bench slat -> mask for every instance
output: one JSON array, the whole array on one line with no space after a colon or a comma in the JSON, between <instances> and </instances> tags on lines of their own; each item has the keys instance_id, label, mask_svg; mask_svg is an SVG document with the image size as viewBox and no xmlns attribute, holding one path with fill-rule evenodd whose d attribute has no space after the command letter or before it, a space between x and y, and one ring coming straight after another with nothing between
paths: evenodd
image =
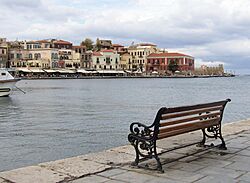
<instances>
[{"instance_id":1,"label":"bench slat","mask_svg":"<svg viewBox=\"0 0 250 183\"><path fill-rule=\"evenodd\" d=\"M160 122L160 127L168 126L177 124L187 122L192 122L192 121L204 119L204 118L217 117L221 115L221 112L215 112L217 113L213 113L201 115L193 117L189 117L188 115L188 118L181 119L177 120L169 121Z\"/></svg>"},{"instance_id":2,"label":"bench slat","mask_svg":"<svg viewBox=\"0 0 250 183\"><path fill-rule=\"evenodd\" d=\"M178 135L185 133L191 132L199 129L204 129L218 124L219 120L215 121L212 121L214 122L207 124L203 124L195 126L190 127L188 128L184 128L177 130L164 133L158 134L158 139L160 139L173 136Z\"/></svg>"},{"instance_id":3,"label":"bench slat","mask_svg":"<svg viewBox=\"0 0 250 183\"><path fill-rule=\"evenodd\" d=\"M197 127L195 126L199 127L203 125L209 125L213 126L215 121L216 123L217 121L217 125L218 123L220 119L221 118L212 118L214 119L201 120L193 122L189 122L176 125L168 126L164 128L162 128L159 130L159 134L167 132L169 132L181 129L187 129L191 127Z\"/></svg>"},{"instance_id":4,"label":"bench slat","mask_svg":"<svg viewBox=\"0 0 250 183\"><path fill-rule=\"evenodd\" d=\"M161 120L171 119L172 118L176 118L184 116L193 115L201 113L208 112L223 110L223 106L215 106L217 107L206 108L198 109L186 112L175 113L173 114L174 113L166 114L162 115Z\"/></svg>"},{"instance_id":5,"label":"bench slat","mask_svg":"<svg viewBox=\"0 0 250 183\"><path fill-rule=\"evenodd\" d=\"M226 100L210 103L203 104L199 104L190 106L177 107L171 108L164 108L166 109L162 111L162 115L163 114L178 112L187 111L194 110L202 108L208 108L216 106L223 106L228 102L232 100L228 99Z\"/></svg>"}]
</instances>

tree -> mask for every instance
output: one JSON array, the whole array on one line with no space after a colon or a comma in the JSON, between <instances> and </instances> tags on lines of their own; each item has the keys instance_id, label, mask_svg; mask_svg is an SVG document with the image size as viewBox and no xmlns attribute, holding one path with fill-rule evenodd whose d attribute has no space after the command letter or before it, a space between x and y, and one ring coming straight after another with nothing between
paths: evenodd
<instances>
[{"instance_id":1,"label":"tree","mask_svg":"<svg viewBox=\"0 0 250 183\"><path fill-rule=\"evenodd\" d=\"M170 63L168 65L168 70L172 72L173 74L178 70L179 66L177 62L177 59L170 60Z\"/></svg>"},{"instance_id":2,"label":"tree","mask_svg":"<svg viewBox=\"0 0 250 183\"><path fill-rule=\"evenodd\" d=\"M89 38L87 38L83 41L82 41L81 45L83 46L87 46L86 47L87 50L92 50L93 48L93 41Z\"/></svg>"},{"instance_id":3,"label":"tree","mask_svg":"<svg viewBox=\"0 0 250 183\"><path fill-rule=\"evenodd\" d=\"M100 51L102 47L100 42L99 38L97 38L95 48L96 46L97 51Z\"/></svg>"}]
</instances>

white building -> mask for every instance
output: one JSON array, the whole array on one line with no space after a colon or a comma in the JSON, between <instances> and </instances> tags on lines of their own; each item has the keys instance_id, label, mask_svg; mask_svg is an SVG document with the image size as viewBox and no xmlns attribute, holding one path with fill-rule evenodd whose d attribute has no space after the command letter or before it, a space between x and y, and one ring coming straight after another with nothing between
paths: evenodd
<instances>
[{"instance_id":1,"label":"white building","mask_svg":"<svg viewBox=\"0 0 250 183\"><path fill-rule=\"evenodd\" d=\"M120 70L120 55L116 52L113 50L102 50L98 52L93 52L92 59L92 68L96 70Z\"/></svg>"}]
</instances>

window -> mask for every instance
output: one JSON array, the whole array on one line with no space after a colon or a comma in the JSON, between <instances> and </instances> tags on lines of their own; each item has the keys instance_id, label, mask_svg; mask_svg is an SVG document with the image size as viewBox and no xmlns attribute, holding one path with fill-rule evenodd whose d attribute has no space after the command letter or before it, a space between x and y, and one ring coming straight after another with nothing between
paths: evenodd
<instances>
[{"instance_id":1,"label":"window","mask_svg":"<svg viewBox=\"0 0 250 183\"><path fill-rule=\"evenodd\" d=\"M97 64L99 64L99 57L97 57L97 61L96 59Z\"/></svg>"},{"instance_id":2,"label":"window","mask_svg":"<svg viewBox=\"0 0 250 183\"><path fill-rule=\"evenodd\" d=\"M32 54L30 52L29 57L29 59L32 59Z\"/></svg>"},{"instance_id":3,"label":"window","mask_svg":"<svg viewBox=\"0 0 250 183\"><path fill-rule=\"evenodd\" d=\"M112 68L112 66L110 66L110 71Z\"/></svg>"},{"instance_id":4,"label":"window","mask_svg":"<svg viewBox=\"0 0 250 183\"><path fill-rule=\"evenodd\" d=\"M117 57L115 63L118 64L118 60Z\"/></svg>"},{"instance_id":5,"label":"window","mask_svg":"<svg viewBox=\"0 0 250 183\"><path fill-rule=\"evenodd\" d=\"M110 64L110 60L113 60L109 58L111 57L107 57L106 59L106 63L109 64Z\"/></svg>"}]
</instances>

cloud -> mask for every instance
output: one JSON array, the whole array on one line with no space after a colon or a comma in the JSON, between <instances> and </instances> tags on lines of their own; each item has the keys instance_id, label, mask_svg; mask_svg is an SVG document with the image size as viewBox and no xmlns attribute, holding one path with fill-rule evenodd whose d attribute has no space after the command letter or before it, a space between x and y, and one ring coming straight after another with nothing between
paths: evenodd
<instances>
[{"instance_id":1,"label":"cloud","mask_svg":"<svg viewBox=\"0 0 250 183\"><path fill-rule=\"evenodd\" d=\"M249 59L249 53L250 43L249 39L250 31L249 27L250 23L249 8L250 10L250 1L246 0L224 0L220 1L214 0L202 0L204 1L192 0L188 1L182 0L130 0L126 1L104 0L95 1L81 0L13 0L11 4L6 0L0 0L0 10L3 15L0 20L1 25L6 25L0 29L0 34L11 39L18 37L21 39L39 39L55 37L70 40L76 43L80 43L85 37L89 37L95 40L97 37L112 39L115 43L129 44L133 41L138 42L152 42L158 44L160 47L184 52L202 60L213 61L219 61L227 63L226 67L241 69L250 68Z\"/></svg>"}]
</instances>

